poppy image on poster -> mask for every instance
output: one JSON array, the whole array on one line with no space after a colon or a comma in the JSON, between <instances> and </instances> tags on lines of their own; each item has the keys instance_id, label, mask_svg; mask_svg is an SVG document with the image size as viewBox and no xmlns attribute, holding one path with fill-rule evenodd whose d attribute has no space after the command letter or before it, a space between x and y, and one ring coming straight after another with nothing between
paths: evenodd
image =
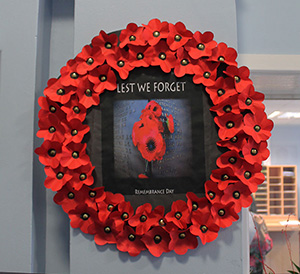
<instances>
[{"instance_id":1,"label":"poppy image on poster","mask_svg":"<svg viewBox=\"0 0 300 274\"><path fill-rule=\"evenodd\" d=\"M119 178L132 178L136 177L143 178L160 177L188 176L191 172L192 153L191 114L191 110L188 100L184 99L160 99L156 100L138 100L116 101L114 105L114 154L115 176Z\"/></svg>"}]
</instances>

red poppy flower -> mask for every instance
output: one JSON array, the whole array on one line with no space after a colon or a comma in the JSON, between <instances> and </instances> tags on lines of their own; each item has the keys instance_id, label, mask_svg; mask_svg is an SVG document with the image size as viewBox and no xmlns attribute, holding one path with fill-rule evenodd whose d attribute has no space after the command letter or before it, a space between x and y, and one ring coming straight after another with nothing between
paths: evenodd
<instances>
[{"instance_id":1,"label":"red poppy flower","mask_svg":"<svg viewBox=\"0 0 300 274\"><path fill-rule=\"evenodd\" d=\"M229 65L237 66L237 62L235 61L237 57L237 53L236 50L230 47L229 47L224 43L220 43L212 50L212 54L209 59L209 60L223 62Z\"/></svg>"},{"instance_id":2,"label":"red poppy flower","mask_svg":"<svg viewBox=\"0 0 300 274\"><path fill-rule=\"evenodd\" d=\"M91 82L95 84L94 86L94 90L100 94L104 92L106 90L115 90L117 87L115 74L107 64L105 64L101 66L96 68L89 73L88 78Z\"/></svg>"},{"instance_id":3,"label":"red poppy flower","mask_svg":"<svg viewBox=\"0 0 300 274\"><path fill-rule=\"evenodd\" d=\"M94 210L98 211L97 203L104 201L104 200L106 197L106 192L104 191L104 187L91 188L83 184L81 189L78 191L77 192L77 196L80 196L81 200L89 207L94 209Z\"/></svg>"},{"instance_id":4,"label":"red poppy flower","mask_svg":"<svg viewBox=\"0 0 300 274\"><path fill-rule=\"evenodd\" d=\"M66 131L65 135L66 139L64 143L65 144L67 144L71 142L78 143L80 143L82 140L84 136L89 130L90 129L88 125L84 124L78 119L72 119L65 125Z\"/></svg>"},{"instance_id":5,"label":"red poppy flower","mask_svg":"<svg viewBox=\"0 0 300 274\"><path fill-rule=\"evenodd\" d=\"M98 209L99 211L98 216L99 220L103 223L108 217L111 213L120 203L124 202L124 196L118 193L115 194L107 191L105 199L102 201L97 202Z\"/></svg>"},{"instance_id":6,"label":"red poppy flower","mask_svg":"<svg viewBox=\"0 0 300 274\"><path fill-rule=\"evenodd\" d=\"M252 81L253 80L249 79L250 72L248 68L244 66L243 66L239 68L235 66L228 66L224 72L227 75L233 78L234 80L235 85L236 89L239 93L243 92L249 85L253 85Z\"/></svg>"},{"instance_id":7,"label":"red poppy flower","mask_svg":"<svg viewBox=\"0 0 300 274\"><path fill-rule=\"evenodd\" d=\"M87 109L94 105L96 106L99 105L100 101L99 93L95 92L93 88L93 84L87 78L83 80L78 87L77 92L78 100L79 98L79 103L85 107Z\"/></svg>"},{"instance_id":8,"label":"red poppy flower","mask_svg":"<svg viewBox=\"0 0 300 274\"><path fill-rule=\"evenodd\" d=\"M193 78L193 82L196 84L202 84L207 87L209 86L213 86L217 77L217 69L219 65L218 63L211 62L199 60L198 64L200 64L194 68L194 72L195 74Z\"/></svg>"},{"instance_id":9,"label":"red poppy flower","mask_svg":"<svg viewBox=\"0 0 300 274\"><path fill-rule=\"evenodd\" d=\"M89 163L90 159L88 155L86 153L86 143L82 144L83 143L76 143L72 142L62 148L62 152L61 159L60 161L62 166L67 167L71 169L75 169L81 166L87 165Z\"/></svg>"},{"instance_id":10,"label":"red poppy flower","mask_svg":"<svg viewBox=\"0 0 300 274\"><path fill-rule=\"evenodd\" d=\"M176 51L177 58L174 69L174 74L178 77L182 77L187 74L193 74L195 73L195 69L197 66L197 61L193 60L184 49L185 48L181 47Z\"/></svg>"},{"instance_id":11,"label":"red poppy flower","mask_svg":"<svg viewBox=\"0 0 300 274\"><path fill-rule=\"evenodd\" d=\"M220 203L220 200L223 194L223 190L222 192L218 187L218 183L214 181L208 180L205 184L205 194L207 199L212 203ZM209 208L210 210L210 207Z\"/></svg>"},{"instance_id":12,"label":"red poppy flower","mask_svg":"<svg viewBox=\"0 0 300 274\"><path fill-rule=\"evenodd\" d=\"M79 194L79 192L74 190L67 182L55 195L53 199L56 204L61 205L64 211L65 212L67 213L71 210L76 208L76 206L77 206L83 202L84 202L83 196Z\"/></svg>"},{"instance_id":13,"label":"red poppy flower","mask_svg":"<svg viewBox=\"0 0 300 274\"><path fill-rule=\"evenodd\" d=\"M45 167L45 172L47 176L44 183L45 187L50 189L53 191L57 191L61 189L66 183L72 179L72 175L70 174L68 169L60 166L58 166L58 167L54 169L51 167Z\"/></svg>"},{"instance_id":14,"label":"red poppy flower","mask_svg":"<svg viewBox=\"0 0 300 274\"><path fill-rule=\"evenodd\" d=\"M216 203L212 204L211 211L211 213L214 219L216 225L221 226L219 227L225 228L231 226L232 222L237 221L239 218L238 214L235 212L234 207L234 203L233 202L226 204Z\"/></svg>"},{"instance_id":15,"label":"red poppy flower","mask_svg":"<svg viewBox=\"0 0 300 274\"><path fill-rule=\"evenodd\" d=\"M91 186L93 184L94 180L93 175L92 177L92 172L94 169L94 168L90 162L88 165L82 166L77 169L74 169L72 175L73 175L73 179L70 181L70 185L76 190L77 190L81 189L83 185Z\"/></svg>"},{"instance_id":16,"label":"red poppy flower","mask_svg":"<svg viewBox=\"0 0 300 274\"><path fill-rule=\"evenodd\" d=\"M226 113L225 115L221 116L216 116L214 119L215 123L219 126L218 136L219 134L220 139L226 139L234 137L238 132L240 132L243 127L244 126L242 122L243 120L243 116L242 114L238 114Z\"/></svg>"},{"instance_id":17,"label":"red poppy flower","mask_svg":"<svg viewBox=\"0 0 300 274\"><path fill-rule=\"evenodd\" d=\"M134 214L134 210L130 203L131 202L127 202L123 201L118 205L117 210L113 212L109 215L109 219L112 219L114 222L116 230L120 232L123 228L125 224Z\"/></svg>"},{"instance_id":18,"label":"red poppy flower","mask_svg":"<svg viewBox=\"0 0 300 274\"><path fill-rule=\"evenodd\" d=\"M128 75L129 75L129 71L133 70L134 68L128 59L129 58L129 54L126 50L117 48L117 49L114 53L110 54L106 57L108 65L109 65L113 68L118 71L119 75L122 79L127 79Z\"/></svg>"},{"instance_id":19,"label":"red poppy flower","mask_svg":"<svg viewBox=\"0 0 300 274\"><path fill-rule=\"evenodd\" d=\"M169 248L170 250L174 250L175 253L179 255L183 255L190 249L194 249L198 246L198 242L197 237L192 234L189 230L190 229L186 229L184 230L172 230L170 233L171 240L169 244Z\"/></svg>"},{"instance_id":20,"label":"red poppy flower","mask_svg":"<svg viewBox=\"0 0 300 274\"><path fill-rule=\"evenodd\" d=\"M168 222L172 222L178 227L181 229L185 229L187 228L187 224L190 223L190 217L191 213L186 202L182 200L178 200L172 203L171 211L167 213L165 217Z\"/></svg>"},{"instance_id":21,"label":"red poppy flower","mask_svg":"<svg viewBox=\"0 0 300 274\"><path fill-rule=\"evenodd\" d=\"M247 141L246 140L247 135L242 131L236 134L236 135L231 138L226 138L228 139L218 141L217 144L218 146L225 147L229 148L230 150L234 150L238 152L239 152L243 149L242 148Z\"/></svg>"},{"instance_id":22,"label":"red poppy flower","mask_svg":"<svg viewBox=\"0 0 300 274\"><path fill-rule=\"evenodd\" d=\"M267 148L267 143L266 141L262 141L262 142L258 144L251 138L249 138L247 144L244 145L242 149L242 152L245 159L248 163L253 164L258 163L260 164L269 157L270 153L268 149Z\"/></svg>"},{"instance_id":23,"label":"red poppy flower","mask_svg":"<svg viewBox=\"0 0 300 274\"><path fill-rule=\"evenodd\" d=\"M79 84L81 80L81 76L77 73L77 69L78 63L77 59L71 59L67 62L66 66L63 66L60 71L61 77L61 84L66 87L71 86L77 87Z\"/></svg>"},{"instance_id":24,"label":"red poppy flower","mask_svg":"<svg viewBox=\"0 0 300 274\"><path fill-rule=\"evenodd\" d=\"M152 207L150 203L145 203L137 208L136 211L135 215L130 218L128 222L130 226L135 227L136 229L136 234L140 235L144 234L155 224L157 220L155 216L153 215L152 211Z\"/></svg>"},{"instance_id":25,"label":"red poppy flower","mask_svg":"<svg viewBox=\"0 0 300 274\"><path fill-rule=\"evenodd\" d=\"M105 59L104 55L103 55L101 50L97 47L92 47L89 45L85 45L87 46L84 46L81 52L77 55L76 60L78 64L77 68L77 72L81 75L85 75L87 72L92 70L98 66L102 65L104 63Z\"/></svg>"},{"instance_id":26,"label":"red poppy flower","mask_svg":"<svg viewBox=\"0 0 300 274\"><path fill-rule=\"evenodd\" d=\"M97 48L100 47L101 49L102 54L105 56L114 52L117 46L118 40L118 36L114 33L110 34L106 34L102 29L97 37L96 35L92 40L92 46Z\"/></svg>"},{"instance_id":27,"label":"red poppy flower","mask_svg":"<svg viewBox=\"0 0 300 274\"><path fill-rule=\"evenodd\" d=\"M137 235L134 230L130 227L129 226L125 226L123 231L117 235L117 241L116 245L118 250L124 252L128 252L130 256L135 256L139 255L141 251L146 249L146 248L144 244L141 240L141 236Z\"/></svg>"},{"instance_id":28,"label":"red poppy flower","mask_svg":"<svg viewBox=\"0 0 300 274\"><path fill-rule=\"evenodd\" d=\"M221 168L213 170L210 177L212 181L216 182L218 183L218 187L221 191L227 188L228 185L237 181L237 179L235 176L235 174L231 167L228 166L228 167Z\"/></svg>"},{"instance_id":29,"label":"red poppy flower","mask_svg":"<svg viewBox=\"0 0 300 274\"><path fill-rule=\"evenodd\" d=\"M149 102L148 102L145 108L145 110L150 110L157 118L161 117L162 113L162 109L161 107L156 101L152 100ZM143 109L142 112L143 114Z\"/></svg>"},{"instance_id":30,"label":"red poppy flower","mask_svg":"<svg viewBox=\"0 0 300 274\"><path fill-rule=\"evenodd\" d=\"M120 34L119 38L120 42L119 46L120 48L124 48L127 45L131 45L142 46L146 45L146 42L143 35L143 27L138 27L135 23L131 23L127 25L126 29L123 29Z\"/></svg>"},{"instance_id":31,"label":"red poppy flower","mask_svg":"<svg viewBox=\"0 0 300 274\"><path fill-rule=\"evenodd\" d=\"M160 66L161 69L166 73L170 73L171 69L175 67L176 62L177 58L175 56L175 52L172 52L169 48L166 42L162 40L158 44L154 46L154 50L151 66Z\"/></svg>"},{"instance_id":32,"label":"red poppy flower","mask_svg":"<svg viewBox=\"0 0 300 274\"><path fill-rule=\"evenodd\" d=\"M72 96L70 101L60 108L66 113L67 116L66 117L68 121L72 120L73 119L77 119L81 121L82 121L85 119L87 110L84 106L80 104L77 97L76 96Z\"/></svg>"},{"instance_id":33,"label":"red poppy flower","mask_svg":"<svg viewBox=\"0 0 300 274\"><path fill-rule=\"evenodd\" d=\"M85 233L92 234L92 235L96 233L97 216L97 212L93 209L89 207L85 204L80 204L74 209L70 210L68 214L70 219L70 224L72 228L80 228L81 231Z\"/></svg>"},{"instance_id":34,"label":"red poppy flower","mask_svg":"<svg viewBox=\"0 0 300 274\"><path fill-rule=\"evenodd\" d=\"M240 114L241 111L238 104L238 94L234 95L221 102L221 103L211 107L210 110L216 112L218 116L221 116L227 113Z\"/></svg>"},{"instance_id":35,"label":"red poppy flower","mask_svg":"<svg viewBox=\"0 0 300 274\"><path fill-rule=\"evenodd\" d=\"M107 219L104 223L100 223L97 227L96 229L96 233L94 237L95 242L97 245L101 245L110 244L116 243L116 238L119 232L115 225L114 220Z\"/></svg>"},{"instance_id":36,"label":"red poppy flower","mask_svg":"<svg viewBox=\"0 0 300 274\"><path fill-rule=\"evenodd\" d=\"M252 193L257 191L257 189L258 185L264 182L265 178L264 174L260 172L262 168L261 164L255 163L257 164L251 165L246 162L245 161L241 169L236 172L237 177L246 185L247 185L250 190Z\"/></svg>"},{"instance_id":37,"label":"red poppy flower","mask_svg":"<svg viewBox=\"0 0 300 274\"><path fill-rule=\"evenodd\" d=\"M42 119L48 117L49 114L55 114L59 119L61 121L65 120L65 114L61 109L59 105L52 101L47 97L40 96L38 100L38 103L41 108L39 111L38 115L39 119Z\"/></svg>"},{"instance_id":38,"label":"red poppy flower","mask_svg":"<svg viewBox=\"0 0 300 274\"><path fill-rule=\"evenodd\" d=\"M35 149L35 153L39 155L39 160L43 165L52 167L53 168L57 168L59 165L61 157L62 151L62 147L61 143L57 142L52 142L48 140L45 140L41 146Z\"/></svg>"},{"instance_id":39,"label":"red poppy flower","mask_svg":"<svg viewBox=\"0 0 300 274\"><path fill-rule=\"evenodd\" d=\"M209 95L214 105L216 105L221 103L225 100L234 95L237 94L237 93L234 87L234 83L232 78L228 78L218 77L213 86L206 87L206 91Z\"/></svg>"},{"instance_id":40,"label":"red poppy flower","mask_svg":"<svg viewBox=\"0 0 300 274\"><path fill-rule=\"evenodd\" d=\"M134 67L148 67L151 65L153 54L153 48L148 46L131 46L130 44L129 49L129 58L130 64Z\"/></svg>"},{"instance_id":41,"label":"red poppy flower","mask_svg":"<svg viewBox=\"0 0 300 274\"><path fill-rule=\"evenodd\" d=\"M170 132L170 133L174 133L174 120L172 115L170 114L171 115L166 114L167 121L166 122L168 128Z\"/></svg>"},{"instance_id":42,"label":"red poppy flower","mask_svg":"<svg viewBox=\"0 0 300 274\"><path fill-rule=\"evenodd\" d=\"M165 230L169 233L170 231L174 229L178 229L178 227L172 222L168 222L165 217L164 214L164 207L162 206L157 206L153 211L153 215L156 219L156 223L154 225L155 228L157 226L162 228Z\"/></svg>"},{"instance_id":43,"label":"red poppy flower","mask_svg":"<svg viewBox=\"0 0 300 274\"><path fill-rule=\"evenodd\" d=\"M216 161L216 163L219 168L223 168L230 167L234 172L239 169L240 169L243 163L243 161L240 157L239 153L238 153L234 150L230 151L228 151L222 154Z\"/></svg>"},{"instance_id":44,"label":"red poppy flower","mask_svg":"<svg viewBox=\"0 0 300 274\"><path fill-rule=\"evenodd\" d=\"M70 99L71 95L73 95L75 93L76 89L76 87L70 86L63 86L61 82L61 78L57 79L56 78L52 78L48 80L47 85L47 86L44 90L44 95L48 97L49 97L50 100L63 104L67 103Z\"/></svg>"},{"instance_id":45,"label":"red poppy flower","mask_svg":"<svg viewBox=\"0 0 300 274\"><path fill-rule=\"evenodd\" d=\"M150 162L151 161L161 160L166 150L166 145L164 140L162 136L159 132L158 129L154 129L146 127L143 131L139 131L139 135L137 138L137 145L138 149L142 155L143 158Z\"/></svg>"},{"instance_id":46,"label":"red poppy flower","mask_svg":"<svg viewBox=\"0 0 300 274\"><path fill-rule=\"evenodd\" d=\"M246 109L250 110L253 114L264 111L265 107L263 103L262 102L264 99L264 94L255 91L253 85L249 85L238 97L238 102L241 109Z\"/></svg>"},{"instance_id":47,"label":"red poppy flower","mask_svg":"<svg viewBox=\"0 0 300 274\"><path fill-rule=\"evenodd\" d=\"M254 139L256 143L260 143L261 141L265 141L270 138L271 134L271 130L273 129L273 123L271 120L267 119L266 113L264 112L258 112L254 115L250 113L246 114L244 118L244 125L245 123L244 129L245 133L249 135Z\"/></svg>"},{"instance_id":48,"label":"red poppy flower","mask_svg":"<svg viewBox=\"0 0 300 274\"><path fill-rule=\"evenodd\" d=\"M148 25L144 25L143 23L144 28L143 33L144 38L148 43L149 45L153 46L159 43L162 38L167 38L168 34L169 27L169 23L164 21L165 22L161 22L161 21L157 19L153 19L149 21Z\"/></svg>"},{"instance_id":49,"label":"red poppy flower","mask_svg":"<svg viewBox=\"0 0 300 274\"><path fill-rule=\"evenodd\" d=\"M170 251L168 247L169 245L170 240L170 236L168 232L162 228L160 227L153 227L153 228L143 235L142 239L141 239L151 254L156 257L160 257L164 251L166 253Z\"/></svg>"},{"instance_id":50,"label":"red poppy flower","mask_svg":"<svg viewBox=\"0 0 300 274\"><path fill-rule=\"evenodd\" d=\"M210 212L210 208L209 210L210 205L207 199L204 197L199 198L195 193L191 192L187 192L186 196L187 198L187 204L188 208L192 215L190 216L193 216L195 212L197 212L199 211L203 213L206 212Z\"/></svg>"},{"instance_id":51,"label":"red poppy flower","mask_svg":"<svg viewBox=\"0 0 300 274\"><path fill-rule=\"evenodd\" d=\"M203 245L207 244L206 243L214 241L217 238L220 227L219 226L215 224L214 220L211 216L210 212L205 213L197 212L193 215L192 220L192 224L190 228L190 232L194 235L199 237L200 238Z\"/></svg>"},{"instance_id":52,"label":"red poppy flower","mask_svg":"<svg viewBox=\"0 0 300 274\"><path fill-rule=\"evenodd\" d=\"M206 32L202 34L201 32L197 31L193 34L193 38L187 42L188 43L184 46L190 56L194 59L198 59L202 57L204 57L211 56L212 52L212 49L216 47L217 43L217 42L213 40L214 36L215 35L211 32Z\"/></svg>"},{"instance_id":53,"label":"red poppy flower","mask_svg":"<svg viewBox=\"0 0 300 274\"><path fill-rule=\"evenodd\" d=\"M48 119L40 119L38 123L39 128L40 128L38 132L37 133L37 137L42 138L45 140L60 142L63 142L65 138L64 136L65 130L58 117L53 114L49 114L47 118Z\"/></svg>"},{"instance_id":54,"label":"red poppy flower","mask_svg":"<svg viewBox=\"0 0 300 274\"><path fill-rule=\"evenodd\" d=\"M134 126L135 134L139 135L140 133L141 135L143 131L150 129L156 130L163 134L164 130L164 127L162 122L160 118L155 117L154 112L148 109L143 109L140 118L141 120L137 122L137 125L134 124Z\"/></svg>"},{"instance_id":55,"label":"red poppy flower","mask_svg":"<svg viewBox=\"0 0 300 274\"><path fill-rule=\"evenodd\" d=\"M237 182L237 183L230 185L224 190L224 194L221 199L222 204L227 204L231 202L234 202L234 206L233 206L236 213L240 212L242 207L247 207L251 205L253 200L251 196L251 192L247 186L240 182Z\"/></svg>"},{"instance_id":56,"label":"red poppy flower","mask_svg":"<svg viewBox=\"0 0 300 274\"><path fill-rule=\"evenodd\" d=\"M178 49L187 43L187 41L191 39L193 35L194 34L190 31L186 29L185 25L181 22L178 22L174 25L170 23L169 26L169 33L167 39L167 43L172 51L174 51Z\"/></svg>"}]
</instances>

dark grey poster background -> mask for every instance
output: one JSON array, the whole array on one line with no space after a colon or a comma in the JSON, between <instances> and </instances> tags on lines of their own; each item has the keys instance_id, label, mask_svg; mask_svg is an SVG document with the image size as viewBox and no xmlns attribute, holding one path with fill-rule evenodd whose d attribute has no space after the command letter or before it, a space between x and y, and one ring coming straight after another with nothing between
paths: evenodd
<instances>
[{"instance_id":1,"label":"dark grey poster background","mask_svg":"<svg viewBox=\"0 0 300 274\"><path fill-rule=\"evenodd\" d=\"M192 191L200 196L204 194L204 182L209 179L211 171L216 168L215 161L221 153L216 145L218 139L216 126L213 120L213 115L209 110L211 103L203 85L194 85L191 75L178 78L172 73L166 74L156 67L149 68L137 68L132 71L126 81L118 79L118 90L111 92L106 92L100 96L100 105L89 110L86 121L90 128L90 132L85 140L87 144L87 151L95 168L93 173L95 180L93 187L105 186L105 190L125 195L126 199L135 207L148 202L154 206L164 205L167 211L174 200L185 199L186 192ZM173 134L164 135L166 146L166 152L162 160L151 162L152 177L148 179L139 179L138 175L145 171L145 161L136 147L132 143L131 135L133 124L138 121L142 110L150 100L154 100L162 106L163 114L173 114L175 129ZM177 85L173 91L164 87L166 83ZM141 90L140 85L148 86L148 89Z\"/></svg>"}]
</instances>

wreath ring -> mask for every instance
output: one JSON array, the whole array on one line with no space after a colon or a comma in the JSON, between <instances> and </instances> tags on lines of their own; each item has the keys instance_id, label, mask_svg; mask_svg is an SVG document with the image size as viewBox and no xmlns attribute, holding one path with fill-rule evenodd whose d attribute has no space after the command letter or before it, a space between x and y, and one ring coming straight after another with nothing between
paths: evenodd
<instances>
[{"instance_id":1,"label":"wreath ring","mask_svg":"<svg viewBox=\"0 0 300 274\"><path fill-rule=\"evenodd\" d=\"M139 26L131 22L118 36L100 31L99 35L93 38L91 44L84 46L80 53L60 69L60 76L49 80L42 96L38 101L41 108L39 112L39 130L36 135L45 140L35 151L45 168L46 178L45 187L57 192L53 199L69 215L71 226L94 236L95 243L99 245L116 244L118 250L135 257L143 250L148 249L151 254L158 257L164 252L174 251L181 255L198 246L197 236L205 244L216 239L220 228L226 228L239 218L238 214L242 207L248 207L252 202L251 195L264 180L264 176L261 172L263 160L268 158L267 140L271 135L273 124L266 116L263 103L264 95L254 90L253 84L249 77L250 73L247 67L237 67L235 50L213 40L213 32L191 32L180 22L174 24L153 19L147 25ZM217 145L228 149L216 161L218 168L212 171L210 178L205 184L205 197L199 197L191 192L186 193L187 201L179 200L173 202L170 212L165 213L163 205L153 209L149 203L139 206L135 211L122 194L105 191L104 187L90 188L94 181L92 174L94 168L86 151L86 143L82 142L83 138L89 131L89 126L83 123L88 108L100 104L100 95L106 90L113 91L117 88L116 72L124 80L135 67L159 66L164 73L170 73L172 69L176 77L181 77L187 74L192 75L194 84L203 84L214 105L210 110L216 114L214 120L218 128L219 141ZM225 65L221 76L217 75L217 70L221 63Z\"/></svg>"}]
</instances>

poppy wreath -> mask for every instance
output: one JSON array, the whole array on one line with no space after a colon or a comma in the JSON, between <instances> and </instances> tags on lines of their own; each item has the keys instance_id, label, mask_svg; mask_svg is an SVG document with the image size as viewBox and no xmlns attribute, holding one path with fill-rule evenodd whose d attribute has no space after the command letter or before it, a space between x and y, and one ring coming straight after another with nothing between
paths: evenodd
<instances>
[{"instance_id":1,"label":"poppy wreath","mask_svg":"<svg viewBox=\"0 0 300 274\"><path fill-rule=\"evenodd\" d=\"M93 38L90 45L85 45L77 56L60 69L60 76L49 80L42 96L37 100L41 108L39 112L39 129L36 135L45 140L35 151L45 168L46 178L44 183L45 187L55 191L54 201L69 215L71 227L78 228L84 233L93 234L96 245L116 244L117 249L134 257L147 248L151 254L157 257L163 253L172 251L181 255L198 246L198 236L203 245L216 239L220 228L226 228L239 218L238 214L242 207L248 207L252 202L251 195L264 180L264 176L261 172L263 160L268 158L267 140L273 127L272 121L267 119L263 103L264 95L256 91L249 77L250 71L246 66L238 67L236 62L237 52L225 44L214 41L212 32L190 32L181 21L174 24L153 19L146 25L141 26L131 23L117 35L100 31L99 35ZM86 151L86 145L82 139L89 131L89 126L83 123L88 109L100 104L100 95L107 91L114 91L117 87L116 73L124 80L135 67L159 66L164 73L174 72L175 76L179 78L187 74L192 76L194 85L204 85L213 105L210 110L214 115L214 121L218 128L219 139L217 145L227 149L216 161L218 169L212 170L209 180L204 183L205 197L199 197L192 192L186 193L186 200L173 201L170 212L165 212L163 205L153 208L149 203L142 204L135 210L122 194L105 191L104 187L92 188L94 180L92 173L94 168ZM217 70L221 65L225 68L220 75Z\"/></svg>"}]
</instances>

